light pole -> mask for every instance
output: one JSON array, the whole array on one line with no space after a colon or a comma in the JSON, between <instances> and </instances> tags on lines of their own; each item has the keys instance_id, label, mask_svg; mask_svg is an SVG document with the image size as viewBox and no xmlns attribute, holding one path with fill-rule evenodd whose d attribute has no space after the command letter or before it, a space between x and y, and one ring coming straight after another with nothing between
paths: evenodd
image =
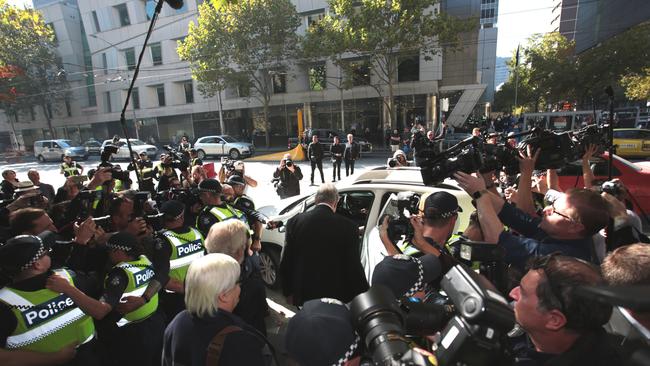
<instances>
[{"instance_id":1,"label":"light pole","mask_svg":"<svg viewBox=\"0 0 650 366\"><path fill-rule=\"evenodd\" d=\"M140 139L139 135L139 131L136 114L135 111L135 103L133 103L132 106L133 119L133 123L135 131L136 139ZM90 34L89 36L104 42L112 47L117 51L119 51L119 50L118 46L95 34ZM104 66L104 70L107 71L107 69L108 65L102 65ZM98 53L96 51L95 53L90 53L92 54L90 55ZM127 76L128 78L128 74L127 72ZM139 96L138 94L138 98L139 100Z\"/></svg>"}]
</instances>

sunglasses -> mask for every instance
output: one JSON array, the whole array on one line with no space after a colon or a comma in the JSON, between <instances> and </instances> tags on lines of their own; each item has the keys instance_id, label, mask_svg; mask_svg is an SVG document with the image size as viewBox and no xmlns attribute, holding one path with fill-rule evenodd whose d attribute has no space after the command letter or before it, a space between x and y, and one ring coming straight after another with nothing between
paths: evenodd
<instances>
[{"instance_id":1,"label":"sunglasses","mask_svg":"<svg viewBox=\"0 0 650 366\"><path fill-rule=\"evenodd\" d=\"M562 212L557 211L555 207L554 208L554 203L550 205L551 209L551 214L556 214L572 222L576 223L580 223L579 221L574 219L567 215L560 213Z\"/></svg>"}]
</instances>

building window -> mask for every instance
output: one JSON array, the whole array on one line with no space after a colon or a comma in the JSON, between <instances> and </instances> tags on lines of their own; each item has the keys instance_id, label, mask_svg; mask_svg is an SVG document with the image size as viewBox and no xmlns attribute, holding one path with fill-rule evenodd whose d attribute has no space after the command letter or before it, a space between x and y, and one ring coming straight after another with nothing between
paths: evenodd
<instances>
[{"instance_id":1,"label":"building window","mask_svg":"<svg viewBox=\"0 0 650 366\"><path fill-rule=\"evenodd\" d=\"M127 7L125 3L114 6L118 14L118 19L119 17L120 24L122 27L130 25L130 20Z\"/></svg>"},{"instance_id":2,"label":"building window","mask_svg":"<svg viewBox=\"0 0 650 366\"><path fill-rule=\"evenodd\" d=\"M493 8L489 8L491 9L482 9L481 12L481 18L484 19L490 18L494 18L495 14L495 9Z\"/></svg>"},{"instance_id":3,"label":"building window","mask_svg":"<svg viewBox=\"0 0 650 366\"><path fill-rule=\"evenodd\" d=\"M186 103L194 103L193 84L191 80L190 81L184 82L183 85Z\"/></svg>"},{"instance_id":4,"label":"building window","mask_svg":"<svg viewBox=\"0 0 650 366\"><path fill-rule=\"evenodd\" d=\"M492 4L496 2L496 0L481 0L481 4Z\"/></svg>"},{"instance_id":5,"label":"building window","mask_svg":"<svg viewBox=\"0 0 650 366\"><path fill-rule=\"evenodd\" d=\"M162 54L161 45L159 41L158 43L154 43L150 45L151 55L153 62L153 66L162 65L163 61L162 60Z\"/></svg>"},{"instance_id":6,"label":"building window","mask_svg":"<svg viewBox=\"0 0 650 366\"><path fill-rule=\"evenodd\" d=\"M88 89L88 105L89 107L93 107L97 106L97 101L95 88L91 86L89 86Z\"/></svg>"},{"instance_id":7,"label":"building window","mask_svg":"<svg viewBox=\"0 0 650 366\"><path fill-rule=\"evenodd\" d=\"M104 75L108 74L107 56L106 53L102 53L102 64Z\"/></svg>"},{"instance_id":8,"label":"building window","mask_svg":"<svg viewBox=\"0 0 650 366\"><path fill-rule=\"evenodd\" d=\"M326 72L326 64L317 64L319 65L314 65L310 67L308 71L309 73L309 78L310 90L315 91L320 91L326 89L327 82L326 77L327 79Z\"/></svg>"},{"instance_id":9,"label":"building window","mask_svg":"<svg viewBox=\"0 0 650 366\"><path fill-rule=\"evenodd\" d=\"M402 82L419 81L419 55L411 55L409 56L405 56L400 58L398 69L398 82Z\"/></svg>"},{"instance_id":10,"label":"building window","mask_svg":"<svg viewBox=\"0 0 650 366\"><path fill-rule=\"evenodd\" d=\"M274 73L273 75L272 73L273 90L274 94L282 93L286 93L286 74L284 73Z\"/></svg>"},{"instance_id":11,"label":"building window","mask_svg":"<svg viewBox=\"0 0 650 366\"><path fill-rule=\"evenodd\" d=\"M306 22L307 28L311 27L311 26L316 24L322 20L324 18L325 14L324 12L321 12L312 14L306 16Z\"/></svg>"},{"instance_id":12,"label":"building window","mask_svg":"<svg viewBox=\"0 0 650 366\"><path fill-rule=\"evenodd\" d=\"M68 117L72 117L72 111L70 101L66 99L65 102L66 112Z\"/></svg>"},{"instance_id":13,"label":"building window","mask_svg":"<svg viewBox=\"0 0 650 366\"><path fill-rule=\"evenodd\" d=\"M53 111L51 103L47 103L46 108L46 112L48 116L50 119L53 118Z\"/></svg>"},{"instance_id":14,"label":"building window","mask_svg":"<svg viewBox=\"0 0 650 366\"><path fill-rule=\"evenodd\" d=\"M242 98L245 98L250 96L250 86L248 83L244 82L239 82L237 86L237 95Z\"/></svg>"},{"instance_id":15,"label":"building window","mask_svg":"<svg viewBox=\"0 0 650 366\"><path fill-rule=\"evenodd\" d=\"M108 92L104 92L105 106L105 111L106 113L110 113L112 112L111 99L110 92L106 91Z\"/></svg>"},{"instance_id":16,"label":"building window","mask_svg":"<svg viewBox=\"0 0 650 366\"><path fill-rule=\"evenodd\" d=\"M102 31L101 30L98 18L96 11L93 10L92 12L92 16L96 32L98 33Z\"/></svg>"},{"instance_id":17,"label":"building window","mask_svg":"<svg viewBox=\"0 0 650 366\"><path fill-rule=\"evenodd\" d=\"M131 99L133 106L134 109L140 109L140 103L139 92L138 88L133 88L132 90Z\"/></svg>"},{"instance_id":18,"label":"building window","mask_svg":"<svg viewBox=\"0 0 650 366\"><path fill-rule=\"evenodd\" d=\"M157 85L155 87L158 99L158 105L161 106L161 107L166 105L165 100L165 94L164 85Z\"/></svg>"},{"instance_id":19,"label":"building window","mask_svg":"<svg viewBox=\"0 0 650 366\"><path fill-rule=\"evenodd\" d=\"M134 70L136 65L135 51L134 48L129 48L124 50L124 52L126 63L128 70Z\"/></svg>"},{"instance_id":20,"label":"building window","mask_svg":"<svg viewBox=\"0 0 650 366\"><path fill-rule=\"evenodd\" d=\"M359 86L370 85L370 67L367 61L355 61L350 63L350 67L352 82L353 86Z\"/></svg>"}]
</instances>

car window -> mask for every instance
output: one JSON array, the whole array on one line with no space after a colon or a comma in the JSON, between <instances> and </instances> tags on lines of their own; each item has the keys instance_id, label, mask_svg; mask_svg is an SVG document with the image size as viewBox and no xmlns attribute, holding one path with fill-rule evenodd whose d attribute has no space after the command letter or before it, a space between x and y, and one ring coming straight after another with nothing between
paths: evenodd
<instances>
[{"instance_id":1,"label":"car window","mask_svg":"<svg viewBox=\"0 0 650 366\"><path fill-rule=\"evenodd\" d=\"M229 143L234 143L238 141L232 137L228 135L225 135L221 137L223 140Z\"/></svg>"},{"instance_id":2,"label":"car window","mask_svg":"<svg viewBox=\"0 0 650 366\"><path fill-rule=\"evenodd\" d=\"M131 139L130 142L132 146L137 146L146 144L143 141L135 139ZM123 145L127 143L125 142L124 142Z\"/></svg>"},{"instance_id":3,"label":"car window","mask_svg":"<svg viewBox=\"0 0 650 366\"><path fill-rule=\"evenodd\" d=\"M591 165L591 166L594 176L608 176L608 165L607 161L598 161ZM620 176L621 174L619 170L614 166L612 166L612 176Z\"/></svg>"},{"instance_id":4,"label":"car window","mask_svg":"<svg viewBox=\"0 0 650 366\"><path fill-rule=\"evenodd\" d=\"M348 192L339 193L340 198L338 203L336 212L352 220L360 227L365 227L373 204L375 195L372 191L352 191Z\"/></svg>"},{"instance_id":5,"label":"car window","mask_svg":"<svg viewBox=\"0 0 650 366\"><path fill-rule=\"evenodd\" d=\"M650 139L650 131L637 131L637 132L640 136L640 138L645 139Z\"/></svg>"},{"instance_id":6,"label":"car window","mask_svg":"<svg viewBox=\"0 0 650 366\"><path fill-rule=\"evenodd\" d=\"M52 145L53 148L60 148L59 144L55 142L53 142Z\"/></svg>"},{"instance_id":7,"label":"car window","mask_svg":"<svg viewBox=\"0 0 650 366\"><path fill-rule=\"evenodd\" d=\"M64 148L73 146L73 144L71 140L62 140L58 142L59 145Z\"/></svg>"},{"instance_id":8,"label":"car window","mask_svg":"<svg viewBox=\"0 0 650 366\"><path fill-rule=\"evenodd\" d=\"M199 143L214 143L214 138L208 137L207 138L203 138L196 142Z\"/></svg>"},{"instance_id":9,"label":"car window","mask_svg":"<svg viewBox=\"0 0 650 366\"><path fill-rule=\"evenodd\" d=\"M278 215L283 215L287 213L293 209L297 206L301 204L308 198L313 196L314 195L310 196L306 196L294 202L293 202L278 213Z\"/></svg>"},{"instance_id":10,"label":"car window","mask_svg":"<svg viewBox=\"0 0 650 366\"><path fill-rule=\"evenodd\" d=\"M638 131L627 130L623 130L625 131L614 131L614 136L615 138L624 139L634 139L638 138L636 132Z\"/></svg>"}]
</instances>

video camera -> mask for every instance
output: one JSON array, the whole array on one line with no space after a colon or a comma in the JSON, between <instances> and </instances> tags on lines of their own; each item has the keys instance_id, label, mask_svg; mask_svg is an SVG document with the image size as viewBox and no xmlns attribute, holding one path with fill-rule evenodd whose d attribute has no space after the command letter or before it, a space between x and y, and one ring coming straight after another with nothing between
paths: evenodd
<instances>
[{"instance_id":1,"label":"video camera","mask_svg":"<svg viewBox=\"0 0 650 366\"><path fill-rule=\"evenodd\" d=\"M134 207L133 211L134 217L142 217L148 225L152 227L156 231L162 230L164 227L164 223L163 214L152 208L156 206L156 202L151 200L151 196L150 192L136 192L134 200Z\"/></svg>"},{"instance_id":2,"label":"video camera","mask_svg":"<svg viewBox=\"0 0 650 366\"><path fill-rule=\"evenodd\" d=\"M416 161L420 167L424 184L429 186L438 184L458 171L467 173L496 171L501 170L505 171L509 176L518 172L519 158L519 152L525 151L530 147L532 151L540 151L535 168L540 170L561 168L567 164L580 158L586 150L589 144L596 144L601 152L609 145L605 135L609 125L600 126L590 125L577 131L560 133L535 127L529 131L514 135L506 136L501 135L501 142L496 144L487 144L479 138L474 136L466 139L439 154L429 155ZM515 148L506 143L507 139L525 137Z\"/></svg>"},{"instance_id":3,"label":"video camera","mask_svg":"<svg viewBox=\"0 0 650 366\"><path fill-rule=\"evenodd\" d=\"M378 365L430 365L429 361L413 348L413 342L405 335L410 334L432 334L444 328L435 355L438 359L440 365L464 364L469 365L492 365L502 358L501 339L514 325L514 314L507 302L490 282L462 264L457 264L443 276L441 284L442 288L452 302L453 307L430 304L415 307L415 311L407 312L396 301L391 291L382 286L374 285L366 292L357 296L350 302L349 307L353 317L354 325L374 363Z\"/></svg>"},{"instance_id":4,"label":"video camera","mask_svg":"<svg viewBox=\"0 0 650 366\"><path fill-rule=\"evenodd\" d=\"M418 214L419 209L420 195L410 191L406 192L399 192L397 195L397 199L391 202L395 202L395 216L391 215L388 225L388 235L391 241L395 242L403 237L407 240L413 237L413 229L410 223L410 216ZM405 212L409 213L408 217Z\"/></svg>"},{"instance_id":5,"label":"video camera","mask_svg":"<svg viewBox=\"0 0 650 366\"><path fill-rule=\"evenodd\" d=\"M174 148L169 145L162 146L167 150L169 156L173 157L171 163L162 162L162 167L169 167L183 171L187 170L189 167L189 162L187 156L181 152Z\"/></svg>"},{"instance_id":6,"label":"video camera","mask_svg":"<svg viewBox=\"0 0 650 366\"><path fill-rule=\"evenodd\" d=\"M130 183L129 171L123 171L119 165L115 165L110 162L112 155L118 151L119 147L112 144L107 144L103 149L100 157L101 161L97 168L97 169L109 167L112 175L112 179L116 179L120 180L124 182Z\"/></svg>"}]
</instances>

